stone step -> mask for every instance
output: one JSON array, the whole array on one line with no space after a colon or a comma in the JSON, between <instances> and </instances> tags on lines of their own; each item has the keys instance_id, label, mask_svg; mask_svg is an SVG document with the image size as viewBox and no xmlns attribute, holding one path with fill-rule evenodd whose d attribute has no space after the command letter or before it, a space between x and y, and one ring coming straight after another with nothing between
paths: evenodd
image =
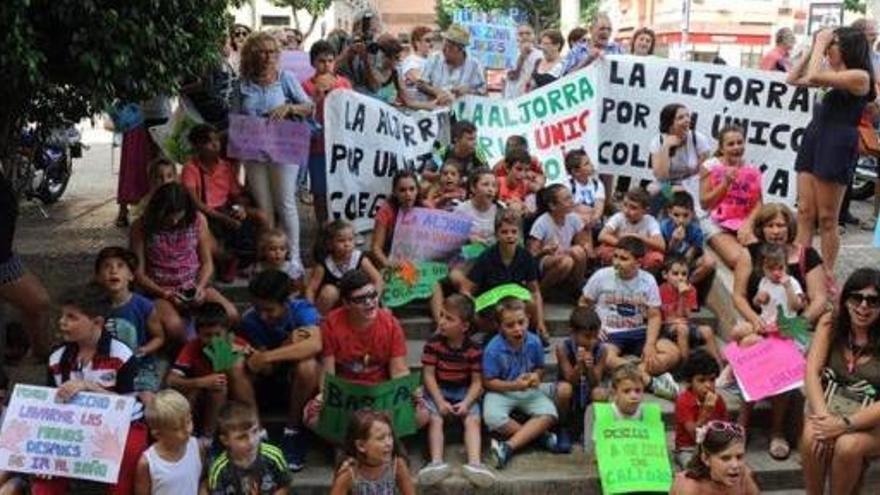
<instances>
[{"instance_id":1,"label":"stone step","mask_svg":"<svg viewBox=\"0 0 880 495\"><path fill-rule=\"evenodd\" d=\"M579 444L571 454L555 455L536 448L530 448L514 456L507 468L502 471L495 471L497 478L496 485L479 493L505 494L546 494L573 493L596 494L601 493L597 469L592 455L586 455ZM771 458L767 452L770 439L765 435L750 440L747 449L746 461L754 473L756 481L763 493L803 493L802 470L798 454L795 450L787 460L777 461ZM294 474L292 486L296 493L305 494L326 493L332 482L333 468L326 452L313 452L309 455L307 467L303 471ZM451 443L447 440L445 459L452 467L452 473L450 477L434 487L419 488L418 493L453 495L475 493L475 489L460 475L460 468L465 461L464 445L460 443ZM427 447L423 437L414 437L404 442L407 448L410 470L414 478L425 462L423 453ZM880 478L880 468L874 467L867 473L866 486L875 485ZM483 459L487 459L488 441L484 440ZM668 442L672 441L670 432Z\"/></svg>"}]
</instances>

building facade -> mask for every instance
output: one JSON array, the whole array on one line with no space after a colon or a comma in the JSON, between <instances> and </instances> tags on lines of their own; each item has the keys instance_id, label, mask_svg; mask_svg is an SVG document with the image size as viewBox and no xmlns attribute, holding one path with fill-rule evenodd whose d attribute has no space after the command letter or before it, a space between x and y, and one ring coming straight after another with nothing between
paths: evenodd
<instances>
[{"instance_id":1,"label":"building facade","mask_svg":"<svg viewBox=\"0 0 880 495\"><path fill-rule=\"evenodd\" d=\"M636 30L644 26L652 27L657 35L656 52L660 55L678 59L687 58L693 60L711 62L718 56L731 66L756 67L762 55L773 46L773 34L781 27L791 27L799 41L806 39L810 32L818 26L844 22L842 1L777 0L605 0L601 6L610 16L616 29L616 38L627 44Z\"/></svg>"}]
</instances>

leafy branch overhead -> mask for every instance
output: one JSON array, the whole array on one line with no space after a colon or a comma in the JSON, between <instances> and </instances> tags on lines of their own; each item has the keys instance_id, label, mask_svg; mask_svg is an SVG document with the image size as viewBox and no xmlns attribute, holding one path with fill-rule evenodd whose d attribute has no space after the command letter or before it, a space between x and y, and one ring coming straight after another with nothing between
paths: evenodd
<instances>
[{"instance_id":1,"label":"leafy branch overhead","mask_svg":"<svg viewBox=\"0 0 880 495\"><path fill-rule=\"evenodd\" d=\"M302 31L304 37L308 37L313 31L321 15L330 7L332 0L272 0L276 6L291 8L294 25L301 33ZM304 29L300 16L301 11L305 11L310 18L308 28Z\"/></svg>"},{"instance_id":2,"label":"leafy branch overhead","mask_svg":"<svg viewBox=\"0 0 880 495\"><path fill-rule=\"evenodd\" d=\"M11 149L24 123L36 123L51 126L63 122L75 122L105 110L114 100L135 101L159 94L173 94L182 81L198 76L211 64L219 61L221 47L228 30L230 5L240 4L242 0L184 0L167 1L145 0L2 0L0 7L0 83L0 159Z\"/></svg>"}]
</instances>

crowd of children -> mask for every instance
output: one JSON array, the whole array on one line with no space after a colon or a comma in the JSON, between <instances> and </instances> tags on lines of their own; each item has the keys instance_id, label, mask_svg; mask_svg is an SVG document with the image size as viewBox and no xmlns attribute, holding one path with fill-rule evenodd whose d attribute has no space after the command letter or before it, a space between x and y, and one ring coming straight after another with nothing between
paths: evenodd
<instances>
[{"instance_id":1,"label":"crowd of children","mask_svg":"<svg viewBox=\"0 0 880 495\"><path fill-rule=\"evenodd\" d=\"M727 411L714 383L725 366L712 329L692 321L714 268L695 209L695 199L685 190L672 190L658 219L650 213L658 201L643 187L631 188L614 206L585 151L569 150L564 162L571 179L547 186L541 164L530 155L524 138L511 136L503 160L490 170L475 149L476 128L465 121L453 125L453 141L435 172L400 171L393 179L388 200L379 206L370 244L361 251L353 225L339 218L321 225L310 269L304 270L285 234L251 200L221 151L219 135L208 125L198 125L189 133L194 155L177 176L174 165L160 159L151 164L152 189L131 231L131 248L103 248L95 262L95 283L68 293L60 322L62 345L50 358L51 379L62 401L83 390L132 395L138 399L121 469L117 493L286 493L293 472L303 469L322 402L323 373L365 384L376 384L408 373L404 333L392 313L378 307L387 271L400 269L406 261L390 256L397 217L415 207L438 208L466 217L473 222L469 241L479 254L452 263L448 278L436 286L430 308L437 329L422 349L422 389L415 401L420 425L427 424L428 460L415 476L421 486L446 480L452 469L445 459L445 426L462 422L466 457L461 473L478 488L493 485L496 475L483 464L482 435L488 431L491 466L503 470L515 454L534 442L557 454L569 453L577 442L591 450L592 404L609 401L618 417L639 419L645 391L676 402L675 456L689 483L698 483L720 451L741 444L744 433L727 424ZM365 410L353 415L331 493L414 493L408 464L385 413ZM791 316L804 307L803 289L785 273L785 256L768 247L762 258L764 275L754 302L766 323L774 321L778 309ZM284 427L273 447L257 414L266 394L277 396L286 396ZM547 298L571 304L568 337L552 340L544 317ZM240 312L211 282L249 276L250 306ZM518 297L504 297L477 308L475 299L506 283L525 289ZM64 493L67 480L36 478L30 483L42 493ZM739 336L744 345L757 341L765 327ZM715 438L717 429L728 441L708 447L701 438ZM547 352L554 354L558 372L547 373ZM670 372L678 369L687 386L682 392Z\"/></svg>"}]
</instances>

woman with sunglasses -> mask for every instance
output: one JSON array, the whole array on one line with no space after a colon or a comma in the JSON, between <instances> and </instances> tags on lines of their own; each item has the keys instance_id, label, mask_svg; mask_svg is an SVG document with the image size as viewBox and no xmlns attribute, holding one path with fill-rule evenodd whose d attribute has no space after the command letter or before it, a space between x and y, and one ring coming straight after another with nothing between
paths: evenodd
<instances>
[{"instance_id":1,"label":"woman with sunglasses","mask_svg":"<svg viewBox=\"0 0 880 495\"><path fill-rule=\"evenodd\" d=\"M243 48L246 40L251 33L251 29L245 25L239 24L234 24L230 30L229 43L229 47L230 49L227 55L227 60L233 69L236 76L238 76L240 64L241 54Z\"/></svg>"},{"instance_id":2,"label":"woman with sunglasses","mask_svg":"<svg viewBox=\"0 0 880 495\"><path fill-rule=\"evenodd\" d=\"M867 460L880 454L880 404L873 403L880 386L880 271L873 268L860 268L851 274L843 286L839 314L827 314L819 321L807 359L805 389L808 408L805 421L800 450L808 494L822 494L829 474L832 494L838 495L853 494L860 479L859 472Z\"/></svg>"},{"instance_id":3,"label":"woman with sunglasses","mask_svg":"<svg viewBox=\"0 0 880 495\"><path fill-rule=\"evenodd\" d=\"M811 51L799 61L787 75L787 82L796 86L819 87L822 98L813 106L813 118L805 131L796 159L798 203L798 244L810 247L817 220L820 237L821 249L829 279L833 277L833 271L840 245L838 221L843 195L851 180L858 156L858 123L868 102L873 101L877 96L871 58L871 48L863 31L852 27L840 27L833 30L823 29L817 33Z\"/></svg>"},{"instance_id":4,"label":"woman with sunglasses","mask_svg":"<svg viewBox=\"0 0 880 495\"><path fill-rule=\"evenodd\" d=\"M745 463L745 431L739 424L721 421L710 421L703 427L697 429L697 450L684 471L676 475L671 491L671 495L755 495L759 493L759 489L754 480L751 471Z\"/></svg>"},{"instance_id":5,"label":"woman with sunglasses","mask_svg":"<svg viewBox=\"0 0 880 495\"><path fill-rule=\"evenodd\" d=\"M230 112L267 118L273 121L289 119L302 119L313 115L314 105L293 73L280 68L279 63L280 46L276 38L266 32L259 32L249 36L243 47L240 71L241 75L237 89L234 93ZM245 167L248 187L253 195L259 208L266 212L273 227L277 216L284 231L289 239L291 263L301 270L298 205L297 197L298 183L298 169L308 164L275 163L267 161L245 161Z\"/></svg>"}]
</instances>

